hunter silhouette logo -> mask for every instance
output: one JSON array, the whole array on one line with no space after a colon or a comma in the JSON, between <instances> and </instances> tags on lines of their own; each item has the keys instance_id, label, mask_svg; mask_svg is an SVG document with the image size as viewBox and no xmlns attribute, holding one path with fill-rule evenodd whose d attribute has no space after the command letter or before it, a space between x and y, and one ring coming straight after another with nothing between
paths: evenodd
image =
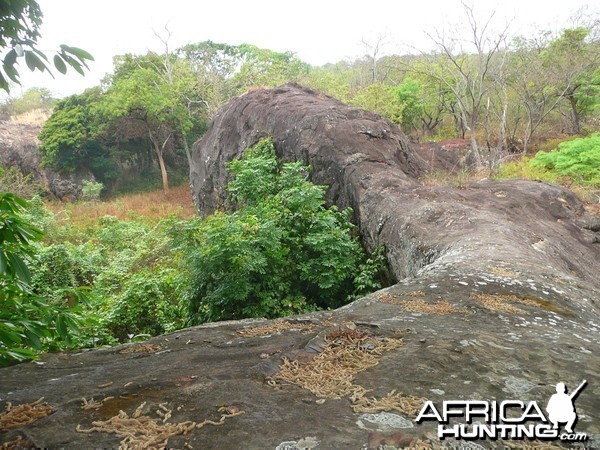
<instances>
[{"instance_id":1,"label":"hunter silhouette logo","mask_svg":"<svg viewBox=\"0 0 600 450\"><path fill-rule=\"evenodd\" d=\"M584 441L588 439L588 434L573 432L578 418L574 402L588 382L584 380L572 393L568 394L566 385L561 382L556 385L556 393L551 396L546 407L546 416L536 401L525 402L520 400L489 401L483 400L444 400L439 410L432 401L426 401L416 419L416 424L428 420L438 421L438 438L442 440L448 438L469 440L484 439L507 439L516 440L531 439L573 441ZM560 433L560 424L565 424L564 432Z\"/></svg>"},{"instance_id":2,"label":"hunter silhouette logo","mask_svg":"<svg viewBox=\"0 0 600 450\"><path fill-rule=\"evenodd\" d=\"M577 414L573 402L587 383L587 380L584 380L571 395L566 394L566 388L565 384L561 382L556 385L556 394L553 394L548 403L546 410L548 413L548 419L553 423L553 429L558 429L559 423L566 423L565 432L573 434L573 427L577 420Z\"/></svg>"}]
</instances>

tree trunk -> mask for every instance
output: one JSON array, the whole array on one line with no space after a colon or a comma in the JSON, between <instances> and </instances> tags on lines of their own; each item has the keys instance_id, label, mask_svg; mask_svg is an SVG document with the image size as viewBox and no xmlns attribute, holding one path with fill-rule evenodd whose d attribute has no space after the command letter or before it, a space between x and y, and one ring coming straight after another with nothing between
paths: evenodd
<instances>
[{"instance_id":1,"label":"tree trunk","mask_svg":"<svg viewBox=\"0 0 600 450\"><path fill-rule=\"evenodd\" d=\"M168 177L165 164L164 161L162 152L158 146L155 146L155 150L159 164L161 172L163 187L164 193L167 194L169 193L169 188Z\"/></svg>"},{"instance_id":2,"label":"tree trunk","mask_svg":"<svg viewBox=\"0 0 600 450\"><path fill-rule=\"evenodd\" d=\"M159 165L161 172L164 193L167 194L169 193L169 188L168 177L164 160L163 155L163 151L167 143L170 138L171 134L169 134L161 146L149 128L148 134L153 146Z\"/></svg>"},{"instance_id":3,"label":"tree trunk","mask_svg":"<svg viewBox=\"0 0 600 450\"><path fill-rule=\"evenodd\" d=\"M182 134L182 139L184 148L188 162L190 168L191 168L192 162L191 154L187 140L185 136L183 135Z\"/></svg>"},{"instance_id":4,"label":"tree trunk","mask_svg":"<svg viewBox=\"0 0 600 450\"><path fill-rule=\"evenodd\" d=\"M578 134L581 132L580 121L580 115L577 108L576 100L573 94L566 97L567 98L571 107L572 134Z\"/></svg>"}]
</instances>

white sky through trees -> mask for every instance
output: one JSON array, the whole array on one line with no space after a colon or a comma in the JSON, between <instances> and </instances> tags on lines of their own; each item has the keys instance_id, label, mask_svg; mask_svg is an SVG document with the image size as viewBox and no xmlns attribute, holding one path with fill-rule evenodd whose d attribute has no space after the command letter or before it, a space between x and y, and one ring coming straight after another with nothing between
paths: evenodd
<instances>
[{"instance_id":1,"label":"white sky through trees","mask_svg":"<svg viewBox=\"0 0 600 450\"><path fill-rule=\"evenodd\" d=\"M57 97L73 94L98 84L103 76L112 70L112 57L118 54L131 53L140 54L150 50L161 52L164 48L154 32L163 33L166 25L171 32L170 47L175 48L182 45L209 40L236 45L246 43L278 51L293 51L301 59L313 65L355 59L367 53L365 43L374 43L383 36L381 55L415 53L432 49L431 41L425 35L445 28L449 30L466 17L460 0L305 0L301 1L243 0L38 0L44 16L40 49L50 54L63 43L85 49L95 57L85 78L70 69L66 77L57 73L54 81L49 74L30 73L23 62L20 66L22 87L14 86L11 96L17 96L30 87L47 87ZM573 25L571 18L588 5L584 18L599 17L595 1L572 0L471 0L467 2L480 18L488 18L492 11L496 11L494 21L496 28L503 28L510 22L510 35L532 36L539 30L556 30Z\"/></svg>"}]
</instances>

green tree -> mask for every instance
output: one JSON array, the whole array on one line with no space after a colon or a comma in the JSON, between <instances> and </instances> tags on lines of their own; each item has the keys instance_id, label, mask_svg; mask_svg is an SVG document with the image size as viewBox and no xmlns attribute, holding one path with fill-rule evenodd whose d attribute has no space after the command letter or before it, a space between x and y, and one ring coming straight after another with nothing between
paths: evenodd
<instances>
[{"instance_id":1,"label":"green tree","mask_svg":"<svg viewBox=\"0 0 600 450\"><path fill-rule=\"evenodd\" d=\"M170 143L176 138L180 138L189 160L190 154L186 135L194 126L194 120L198 118L192 114L191 103L193 103L195 81L186 63L167 53L162 56L153 53L140 57L127 55L117 60L115 71L106 94L100 107L104 116L110 121L116 121L128 118L136 121L141 124L150 142L161 172L163 186L165 193L170 189L164 156Z\"/></svg>"},{"instance_id":2,"label":"green tree","mask_svg":"<svg viewBox=\"0 0 600 450\"><path fill-rule=\"evenodd\" d=\"M400 122L406 132L410 131L412 127L418 129L420 119L423 115L424 111L422 99L422 86L415 80L407 77L395 90L398 98L402 107L401 119Z\"/></svg>"},{"instance_id":3,"label":"green tree","mask_svg":"<svg viewBox=\"0 0 600 450\"><path fill-rule=\"evenodd\" d=\"M82 168L86 168L103 181L109 181L118 175L119 168L104 141L106 127L97 107L103 96L99 88L91 88L80 94L67 97L56 104L53 113L45 123L39 137L41 144L39 151L42 157L42 163L55 169L70 172L74 172Z\"/></svg>"},{"instance_id":4,"label":"green tree","mask_svg":"<svg viewBox=\"0 0 600 450\"><path fill-rule=\"evenodd\" d=\"M348 301L349 296L356 292L354 280L362 286L374 287L376 283L365 283L363 274L372 272L364 260L364 253L356 237L352 236L353 226L349 221L350 210L340 212L334 207L326 208L324 199L325 187L313 185L308 179L308 168L299 163L279 164L272 141L268 138L247 151L242 158L228 164L234 178L227 187L231 198L240 208L231 214L218 213L204 220L198 219L186 225L189 239L180 245L188 251L184 267L187 272L190 288L188 294L190 323L249 317L276 317L326 307L336 307Z\"/></svg>"},{"instance_id":5,"label":"green tree","mask_svg":"<svg viewBox=\"0 0 600 450\"><path fill-rule=\"evenodd\" d=\"M176 54L189 63L197 83L198 99L206 109L208 118L212 119L220 107L236 95L236 91L231 82L232 78L239 69L241 56L237 46L209 41L204 41L196 44L189 44L176 50Z\"/></svg>"},{"instance_id":6,"label":"green tree","mask_svg":"<svg viewBox=\"0 0 600 450\"><path fill-rule=\"evenodd\" d=\"M488 79L496 58L503 48L507 32L506 28L495 35L492 35L490 24L493 18L493 14L482 23L475 15L473 8L463 3L466 19L465 29L469 32L467 39L455 34L450 36L439 31L436 36L429 36L438 48L438 52L432 55L425 64L420 66L421 73L444 85L452 94L456 101L457 112L461 122L461 126L470 133L471 148L477 166L481 168L484 164L482 152L477 141L477 133L479 128L484 105L488 95L489 86Z\"/></svg>"},{"instance_id":7,"label":"green tree","mask_svg":"<svg viewBox=\"0 0 600 450\"><path fill-rule=\"evenodd\" d=\"M351 99L350 104L364 109L373 111L387 118L397 124L401 124L403 119L403 112L404 106L395 88L391 86L380 83L375 83L368 86L361 90Z\"/></svg>"},{"instance_id":8,"label":"green tree","mask_svg":"<svg viewBox=\"0 0 600 450\"><path fill-rule=\"evenodd\" d=\"M30 88L19 97L11 99L1 108L11 115L19 115L36 109L49 110L53 107L56 101L52 96L49 90L45 88Z\"/></svg>"},{"instance_id":9,"label":"green tree","mask_svg":"<svg viewBox=\"0 0 600 450\"><path fill-rule=\"evenodd\" d=\"M558 97L567 100L570 110L571 134L577 134L581 132L581 116L594 107L590 100L598 97L585 95L598 90L598 67L600 60L600 51L599 42L589 41L590 29L583 27L578 27L564 30L558 38L550 42L546 49L540 54L547 79L556 87Z\"/></svg>"},{"instance_id":10,"label":"green tree","mask_svg":"<svg viewBox=\"0 0 600 450\"><path fill-rule=\"evenodd\" d=\"M238 94L244 92L252 87L261 86L277 86L290 81L297 81L308 72L309 65L300 60L291 52L277 52L266 49L262 49L250 44L243 44L238 47L240 58L241 66L239 70L235 75L232 81L236 86Z\"/></svg>"},{"instance_id":11,"label":"green tree","mask_svg":"<svg viewBox=\"0 0 600 450\"><path fill-rule=\"evenodd\" d=\"M9 49L5 55L0 73L0 88L8 92L10 91L9 81L19 84L19 73L16 67L18 60L23 58L27 66L31 71L38 70L42 72L47 71L52 75L48 58L38 47L38 42L43 15L39 6L35 0L12 0L4 3L0 6L0 51ZM84 76L84 68L88 68L87 61L94 58L85 50L62 44L53 57L53 65L60 73L66 74L68 65Z\"/></svg>"}]
</instances>

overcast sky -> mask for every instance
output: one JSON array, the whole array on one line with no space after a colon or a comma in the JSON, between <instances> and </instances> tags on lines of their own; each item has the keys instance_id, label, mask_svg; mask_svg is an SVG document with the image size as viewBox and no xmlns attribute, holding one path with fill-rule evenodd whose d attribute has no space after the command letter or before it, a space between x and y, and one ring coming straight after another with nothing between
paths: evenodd
<instances>
[{"instance_id":1,"label":"overcast sky","mask_svg":"<svg viewBox=\"0 0 600 450\"><path fill-rule=\"evenodd\" d=\"M162 45L154 33L161 33L166 25L172 33L170 44L173 48L189 43L207 40L232 44L248 43L278 51L293 51L303 60L315 66L365 55L365 42L373 42L385 35L383 53L407 53L411 47L426 51L430 43L425 34L457 23L465 16L460 0L319 0L287 1L256 0L252 1L226 0L38 0L44 15L40 48L50 54L62 43L82 48L93 54L96 60L85 78L71 70L67 76L56 75L55 81L47 74L31 74L25 67L21 70L23 86L14 88L13 96L19 95L21 91L34 86L47 87L58 97L80 92L99 83L104 74L111 71L113 55L127 53L144 53L148 50L161 51ZM588 14L598 14L594 0L471 0L475 13L484 18L496 10L494 22L499 28L509 22L511 34L530 35L541 29L557 30L570 24L570 17L588 4Z\"/></svg>"}]
</instances>

